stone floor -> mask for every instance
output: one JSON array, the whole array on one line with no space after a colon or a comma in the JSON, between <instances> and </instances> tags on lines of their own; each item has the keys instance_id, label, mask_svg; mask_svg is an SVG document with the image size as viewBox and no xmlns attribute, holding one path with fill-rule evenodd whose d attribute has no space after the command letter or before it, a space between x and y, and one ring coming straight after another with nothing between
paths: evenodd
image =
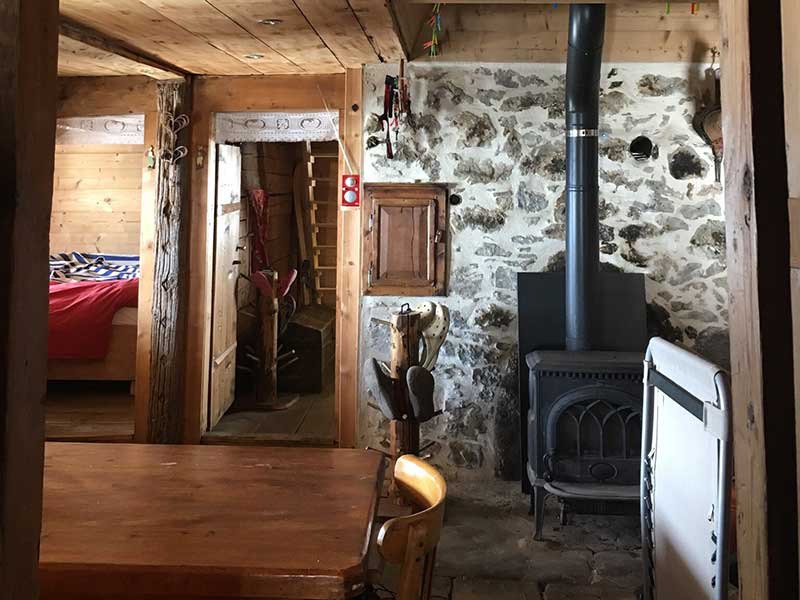
<instances>
[{"instance_id":1,"label":"stone floor","mask_svg":"<svg viewBox=\"0 0 800 600\"><path fill-rule=\"evenodd\" d=\"M533 519L528 514L528 498L520 493L519 482L483 482L477 483L449 482L446 520L438 552L434 593L437 600L634 600L641 583L638 517L626 517L570 515L567 526L560 527L557 516L557 504L549 499L543 542L533 541ZM387 571L387 582L397 575ZM392 597L381 592L382 599Z\"/></svg>"}]
</instances>

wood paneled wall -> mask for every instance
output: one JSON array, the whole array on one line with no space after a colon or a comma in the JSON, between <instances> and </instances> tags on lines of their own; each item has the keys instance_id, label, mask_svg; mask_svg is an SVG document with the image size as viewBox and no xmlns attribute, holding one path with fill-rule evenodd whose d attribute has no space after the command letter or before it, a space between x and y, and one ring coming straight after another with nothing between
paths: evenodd
<instances>
[{"instance_id":1,"label":"wood paneled wall","mask_svg":"<svg viewBox=\"0 0 800 600\"><path fill-rule=\"evenodd\" d=\"M443 5L441 12L444 28L441 59L449 61L528 62L564 62L567 43L569 3L519 2L487 4L469 3ZM720 45L719 10L716 2L702 2L694 15L688 2L674 2L668 11L664 2L617 2L608 4L604 51L604 61L635 62L709 61L709 49ZM428 18L426 14L422 19L418 17L407 25L401 20L404 35L417 38L411 49L413 59L434 60L425 55L422 42L430 37L430 28L426 22L416 34L420 24Z\"/></svg>"},{"instance_id":2,"label":"wood paneled wall","mask_svg":"<svg viewBox=\"0 0 800 600\"><path fill-rule=\"evenodd\" d=\"M50 253L77 251L104 253L139 254L140 246L140 228L142 184L142 159L145 149L143 145L75 145L57 145L55 155L54 184L50 234Z\"/></svg>"}]
</instances>

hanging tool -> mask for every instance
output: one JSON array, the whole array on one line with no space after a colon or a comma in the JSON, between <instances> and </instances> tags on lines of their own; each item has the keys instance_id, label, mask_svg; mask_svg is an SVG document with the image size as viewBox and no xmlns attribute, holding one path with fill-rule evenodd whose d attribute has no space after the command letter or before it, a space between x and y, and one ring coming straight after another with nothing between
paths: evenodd
<instances>
[{"instance_id":1,"label":"hanging tool","mask_svg":"<svg viewBox=\"0 0 800 600\"><path fill-rule=\"evenodd\" d=\"M395 93L397 86L397 78L387 75L385 79L384 100L384 112L379 118L381 126L381 130L386 132L387 159L393 159L394 157L391 140L391 135L393 115L394 99Z\"/></svg>"}]
</instances>

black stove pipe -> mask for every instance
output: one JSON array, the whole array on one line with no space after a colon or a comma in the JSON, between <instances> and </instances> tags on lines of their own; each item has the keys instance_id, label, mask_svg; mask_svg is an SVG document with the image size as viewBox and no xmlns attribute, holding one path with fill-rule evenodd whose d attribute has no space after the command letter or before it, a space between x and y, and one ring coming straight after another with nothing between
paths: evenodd
<instances>
[{"instance_id":1,"label":"black stove pipe","mask_svg":"<svg viewBox=\"0 0 800 600\"><path fill-rule=\"evenodd\" d=\"M570 8L568 53L566 81L566 335L566 349L572 351L592 350L593 308L597 303L597 283L599 271L598 160L599 86L605 24L605 4L572 4Z\"/></svg>"}]
</instances>

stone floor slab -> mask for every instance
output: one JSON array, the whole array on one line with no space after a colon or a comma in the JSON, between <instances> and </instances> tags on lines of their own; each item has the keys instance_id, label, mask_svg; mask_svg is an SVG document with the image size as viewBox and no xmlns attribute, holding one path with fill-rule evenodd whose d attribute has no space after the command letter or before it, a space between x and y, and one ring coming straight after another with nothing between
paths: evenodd
<instances>
[{"instance_id":1,"label":"stone floor slab","mask_svg":"<svg viewBox=\"0 0 800 600\"><path fill-rule=\"evenodd\" d=\"M538 586L535 582L527 582L503 580L459 578L454 581L452 600L541 600L541 595Z\"/></svg>"},{"instance_id":2,"label":"stone floor slab","mask_svg":"<svg viewBox=\"0 0 800 600\"><path fill-rule=\"evenodd\" d=\"M598 585L578 586L561 583L549 584L545 589L543 600L637 600L637 595L636 590L627 589L606 585Z\"/></svg>"}]
</instances>

